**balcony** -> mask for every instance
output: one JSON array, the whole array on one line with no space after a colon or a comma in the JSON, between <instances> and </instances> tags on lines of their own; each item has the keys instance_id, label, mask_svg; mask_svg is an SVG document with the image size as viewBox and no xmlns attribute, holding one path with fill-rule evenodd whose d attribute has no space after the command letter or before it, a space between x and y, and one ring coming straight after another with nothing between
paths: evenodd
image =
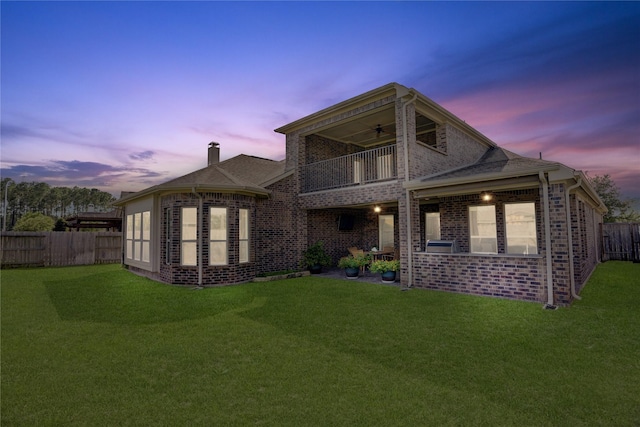
<instances>
[{"instance_id":1,"label":"balcony","mask_svg":"<svg viewBox=\"0 0 640 427\"><path fill-rule=\"evenodd\" d=\"M389 145L382 147L368 150L327 160L304 165L300 167L301 185L301 192L305 193L317 191L352 187L371 183L397 179L396 154L396 145Z\"/></svg>"}]
</instances>

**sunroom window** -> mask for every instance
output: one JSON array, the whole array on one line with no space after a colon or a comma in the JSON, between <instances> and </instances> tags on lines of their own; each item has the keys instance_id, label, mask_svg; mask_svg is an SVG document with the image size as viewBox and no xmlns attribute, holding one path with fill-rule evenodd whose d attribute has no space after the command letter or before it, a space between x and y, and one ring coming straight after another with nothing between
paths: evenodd
<instances>
[{"instance_id":1,"label":"sunroom window","mask_svg":"<svg viewBox=\"0 0 640 427\"><path fill-rule=\"evenodd\" d=\"M506 251L510 254L525 254L538 254L537 245L535 207L534 202L528 203L515 203L505 204L506 242Z\"/></svg>"},{"instance_id":2,"label":"sunroom window","mask_svg":"<svg viewBox=\"0 0 640 427\"><path fill-rule=\"evenodd\" d=\"M197 207L182 207L181 224L181 264L187 266L193 266L197 265L197 235L198 231L197 218Z\"/></svg>"},{"instance_id":3,"label":"sunroom window","mask_svg":"<svg viewBox=\"0 0 640 427\"><path fill-rule=\"evenodd\" d=\"M249 262L249 209L239 209L239 262L244 263Z\"/></svg>"},{"instance_id":4,"label":"sunroom window","mask_svg":"<svg viewBox=\"0 0 640 427\"><path fill-rule=\"evenodd\" d=\"M151 228L150 224L151 220L151 211L145 211L127 215L126 220L126 258L147 263L150 262L150 250Z\"/></svg>"},{"instance_id":5,"label":"sunroom window","mask_svg":"<svg viewBox=\"0 0 640 427\"><path fill-rule=\"evenodd\" d=\"M227 258L227 209L218 207L210 207L210 251L209 255L210 259L209 265L225 265L228 263Z\"/></svg>"},{"instance_id":6,"label":"sunroom window","mask_svg":"<svg viewBox=\"0 0 640 427\"><path fill-rule=\"evenodd\" d=\"M473 253L482 253L493 254L497 253L497 234L495 208L492 204L487 206L469 206L469 213L470 241L470 251Z\"/></svg>"}]
</instances>

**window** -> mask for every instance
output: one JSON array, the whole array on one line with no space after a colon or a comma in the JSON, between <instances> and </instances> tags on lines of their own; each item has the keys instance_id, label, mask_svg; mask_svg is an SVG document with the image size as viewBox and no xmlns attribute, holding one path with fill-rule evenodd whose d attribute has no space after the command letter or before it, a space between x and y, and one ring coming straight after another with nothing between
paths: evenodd
<instances>
[{"instance_id":1,"label":"window","mask_svg":"<svg viewBox=\"0 0 640 427\"><path fill-rule=\"evenodd\" d=\"M473 253L497 253L497 232L496 225L495 206L492 205L488 206L469 206L469 213L470 241L470 251Z\"/></svg>"},{"instance_id":2,"label":"window","mask_svg":"<svg viewBox=\"0 0 640 427\"><path fill-rule=\"evenodd\" d=\"M141 227L142 231L142 242L141 240L142 247L141 260L144 262L150 262L150 247L151 229L150 225L151 211L142 212L142 223Z\"/></svg>"},{"instance_id":3,"label":"window","mask_svg":"<svg viewBox=\"0 0 640 427\"><path fill-rule=\"evenodd\" d=\"M171 263L171 254L172 250L171 245L171 231L172 227L171 214L171 208L165 208L164 211L165 238L165 245L166 243L165 252L165 264L170 265Z\"/></svg>"},{"instance_id":4,"label":"window","mask_svg":"<svg viewBox=\"0 0 640 427\"><path fill-rule=\"evenodd\" d=\"M379 249L383 249L386 247L395 247L394 236L394 215L379 215Z\"/></svg>"},{"instance_id":5,"label":"window","mask_svg":"<svg viewBox=\"0 0 640 427\"><path fill-rule=\"evenodd\" d=\"M440 227L440 212L429 212L425 214L425 218L426 240L441 240Z\"/></svg>"},{"instance_id":6,"label":"window","mask_svg":"<svg viewBox=\"0 0 640 427\"><path fill-rule=\"evenodd\" d=\"M249 262L249 209L239 209L239 262L244 263Z\"/></svg>"},{"instance_id":7,"label":"window","mask_svg":"<svg viewBox=\"0 0 640 427\"><path fill-rule=\"evenodd\" d=\"M133 239L134 219L133 221L134 216L130 213L126 218L126 251L125 249L127 259L133 259Z\"/></svg>"},{"instance_id":8,"label":"window","mask_svg":"<svg viewBox=\"0 0 640 427\"><path fill-rule=\"evenodd\" d=\"M537 254L536 220L535 215L535 204L532 202L528 203L515 203L505 204L506 242L506 252L510 254Z\"/></svg>"},{"instance_id":9,"label":"window","mask_svg":"<svg viewBox=\"0 0 640 427\"><path fill-rule=\"evenodd\" d=\"M141 260L142 226L141 228L142 217L142 213L134 213L133 244L133 259L139 261Z\"/></svg>"},{"instance_id":10,"label":"window","mask_svg":"<svg viewBox=\"0 0 640 427\"><path fill-rule=\"evenodd\" d=\"M183 207L181 211L181 264L187 266L196 266L198 261L197 252L197 236L198 232L197 215L197 207Z\"/></svg>"},{"instance_id":11,"label":"window","mask_svg":"<svg viewBox=\"0 0 640 427\"><path fill-rule=\"evenodd\" d=\"M393 163L393 154L385 154L377 157L377 163L378 179L385 179L392 178L394 175L393 170L394 172Z\"/></svg>"},{"instance_id":12,"label":"window","mask_svg":"<svg viewBox=\"0 0 640 427\"><path fill-rule=\"evenodd\" d=\"M228 261L227 260L227 208L211 207L210 210L210 238L209 265L226 265Z\"/></svg>"},{"instance_id":13,"label":"window","mask_svg":"<svg viewBox=\"0 0 640 427\"><path fill-rule=\"evenodd\" d=\"M145 211L127 215L126 220L126 243L125 254L127 259L149 263L150 259L151 220L151 211Z\"/></svg>"}]
</instances>

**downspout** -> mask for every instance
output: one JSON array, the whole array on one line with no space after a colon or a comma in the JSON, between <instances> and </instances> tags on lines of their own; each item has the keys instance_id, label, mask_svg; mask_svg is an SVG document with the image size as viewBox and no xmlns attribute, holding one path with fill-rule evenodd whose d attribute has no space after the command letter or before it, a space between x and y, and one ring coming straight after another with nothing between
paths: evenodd
<instances>
[{"instance_id":1,"label":"downspout","mask_svg":"<svg viewBox=\"0 0 640 427\"><path fill-rule=\"evenodd\" d=\"M549 198L548 182L544 172L540 171L539 173L539 177L543 185L543 199L544 221L545 226L546 266L547 296L547 302L543 308L548 309L555 309L553 294L552 262L551 245L551 232L550 221Z\"/></svg>"},{"instance_id":2,"label":"downspout","mask_svg":"<svg viewBox=\"0 0 640 427\"><path fill-rule=\"evenodd\" d=\"M407 259L408 275L407 288L412 287L412 283L413 273L412 269L413 243L412 238L411 215L410 190L406 189L405 193L406 203L406 223L407 233L408 255ZM409 182L409 160L407 126L407 118L406 107L415 101L418 95L416 92L411 99L401 104L403 127L404 162L405 178L405 183Z\"/></svg>"},{"instance_id":3,"label":"downspout","mask_svg":"<svg viewBox=\"0 0 640 427\"><path fill-rule=\"evenodd\" d=\"M196 195L199 200L198 205L198 210L197 241L197 245L198 251L197 255L198 273L198 286L194 289L203 289L203 279L202 246L203 242L201 241L203 233L202 231L203 223L203 199L201 195L196 190L195 185L192 189L192 193Z\"/></svg>"},{"instance_id":4,"label":"downspout","mask_svg":"<svg viewBox=\"0 0 640 427\"><path fill-rule=\"evenodd\" d=\"M571 297L580 300L581 298L576 292L575 288L574 265L574 257L573 244L570 209L570 192L581 185L582 181L581 177L579 175L576 183L565 191L566 219L568 231L568 244L569 248L568 252L569 256L570 287Z\"/></svg>"}]
</instances>

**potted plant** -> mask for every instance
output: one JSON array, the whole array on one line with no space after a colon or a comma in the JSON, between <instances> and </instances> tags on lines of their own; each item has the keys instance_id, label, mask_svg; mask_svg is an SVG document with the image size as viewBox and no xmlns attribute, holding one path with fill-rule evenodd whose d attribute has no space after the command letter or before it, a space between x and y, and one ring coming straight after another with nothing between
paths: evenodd
<instances>
[{"instance_id":1,"label":"potted plant","mask_svg":"<svg viewBox=\"0 0 640 427\"><path fill-rule=\"evenodd\" d=\"M331 257L325 252L322 241L319 241L314 244L308 247L303 253L303 258L302 262L303 266L309 269L312 274L317 274L321 272L323 266L327 266L331 264Z\"/></svg>"},{"instance_id":2,"label":"potted plant","mask_svg":"<svg viewBox=\"0 0 640 427\"><path fill-rule=\"evenodd\" d=\"M355 256L351 255L343 257L339 260L338 265L339 268L343 268L348 279L356 279L359 275L359 273L364 266L368 265L370 261L369 257L363 254L359 254Z\"/></svg>"},{"instance_id":3,"label":"potted plant","mask_svg":"<svg viewBox=\"0 0 640 427\"><path fill-rule=\"evenodd\" d=\"M394 283L396 278L396 273L399 269L400 265L398 260L385 260L381 259L375 261L371 264L370 269L373 273L377 272L381 273L381 278L383 283Z\"/></svg>"}]
</instances>

